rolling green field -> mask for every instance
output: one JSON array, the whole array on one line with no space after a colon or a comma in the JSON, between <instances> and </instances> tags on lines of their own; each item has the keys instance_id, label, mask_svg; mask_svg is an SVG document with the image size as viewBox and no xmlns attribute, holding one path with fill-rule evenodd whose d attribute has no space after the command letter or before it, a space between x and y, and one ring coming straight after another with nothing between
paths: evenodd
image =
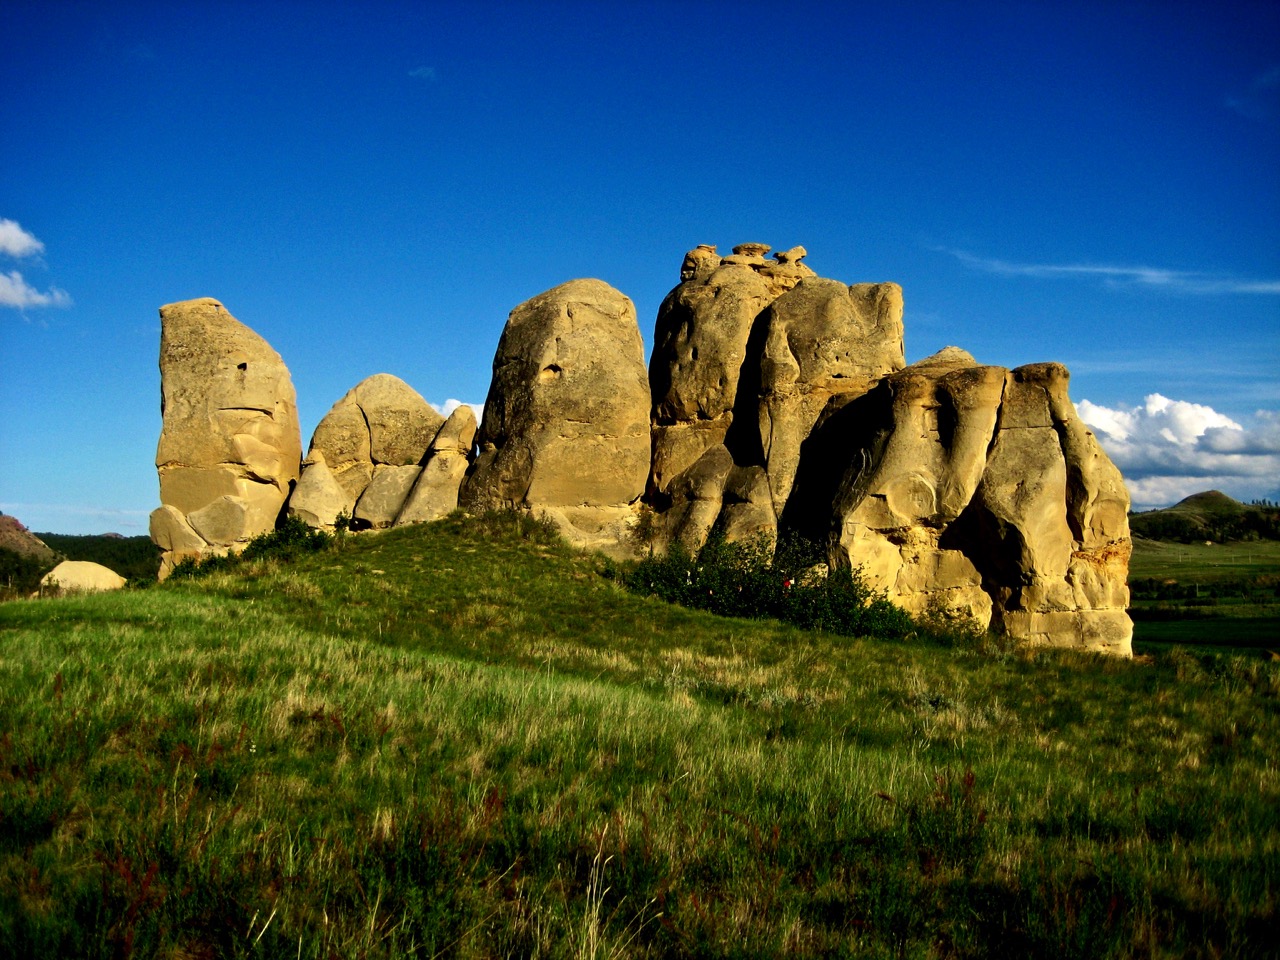
<instances>
[{"instance_id":1,"label":"rolling green field","mask_svg":"<svg viewBox=\"0 0 1280 960\"><path fill-rule=\"evenodd\" d=\"M1135 623L1135 651L1148 652L1177 644L1207 649L1280 650L1280 541L1249 541L1229 543L1178 543L1136 539L1130 566L1131 610Z\"/></svg>"},{"instance_id":2,"label":"rolling green field","mask_svg":"<svg viewBox=\"0 0 1280 960\"><path fill-rule=\"evenodd\" d=\"M1209 583L1268 575L1280 576L1280 541L1265 540L1206 544L1202 542L1187 544L1140 539L1136 541L1130 565L1130 578L1171 578Z\"/></svg>"},{"instance_id":3,"label":"rolling green field","mask_svg":"<svg viewBox=\"0 0 1280 960\"><path fill-rule=\"evenodd\" d=\"M631 594L602 573L601 561L569 552L534 525L503 517L443 522L354 539L292 562L263 558L198 579L106 595L0 604L0 956L119 957L1274 957L1280 868L1280 667L1263 658L1161 650L1150 661L834 636L769 622L722 618Z\"/></svg>"}]
</instances>

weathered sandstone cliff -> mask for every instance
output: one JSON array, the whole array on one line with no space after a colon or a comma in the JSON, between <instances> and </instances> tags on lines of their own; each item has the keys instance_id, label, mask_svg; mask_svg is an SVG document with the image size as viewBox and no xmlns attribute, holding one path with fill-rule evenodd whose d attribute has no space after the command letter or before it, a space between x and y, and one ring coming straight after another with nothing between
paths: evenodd
<instances>
[{"instance_id":1,"label":"weathered sandstone cliff","mask_svg":"<svg viewBox=\"0 0 1280 960\"><path fill-rule=\"evenodd\" d=\"M528 509L551 518L571 543L612 550L625 542L650 464L649 391L646 385L643 346L632 301L599 279L567 282L514 308L498 345L478 439L479 451L460 492L459 505L470 511L504 508Z\"/></svg>"},{"instance_id":2,"label":"weathered sandstone cliff","mask_svg":"<svg viewBox=\"0 0 1280 960\"><path fill-rule=\"evenodd\" d=\"M445 421L410 386L386 373L365 379L336 403L316 429L301 474L292 386L279 356L211 299L162 307L163 428L158 457L163 505L152 517L152 537L165 548L165 571L181 556L227 551L272 526L296 480L288 510L314 526L330 527L345 513L359 530L436 519L452 510L525 509L552 519L570 543L620 554L637 551L636 522L649 511L652 549L699 548L717 527L728 539L798 534L827 545L829 565L859 568L872 585L913 613L965 618L1024 641L1130 654L1132 626L1127 614L1128 498L1121 476L1075 413L1064 366L1044 362L1011 369L984 364L954 346L907 367L904 360L903 293L896 283L845 283L815 275L801 246L768 257L769 247L753 242L724 257L702 245L685 255L678 284L660 305L648 373L634 307L628 298L600 280L572 280L513 309L497 348L482 424L463 406Z\"/></svg>"},{"instance_id":3,"label":"weathered sandstone cliff","mask_svg":"<svg viewBox=\"0 0 1280 960\"><path fill-rule=\"evenodd\" d=\"M162 506L151 515L151 536L164 551L160 573L164 577L182 557L222 553L239 548L254 536L273 528L298 474L301 448L294 390L289 373L279 355L260 336L235 319L216 299L204 298L165 305L160 311L162 329L160 354L162 430L156 457Z\"/></svg>"}]
</instances>

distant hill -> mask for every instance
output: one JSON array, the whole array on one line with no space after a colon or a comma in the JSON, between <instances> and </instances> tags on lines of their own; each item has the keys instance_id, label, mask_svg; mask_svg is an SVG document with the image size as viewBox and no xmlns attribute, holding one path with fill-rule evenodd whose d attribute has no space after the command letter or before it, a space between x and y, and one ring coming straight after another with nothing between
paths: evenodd
<instances>
[{"instance_id":1,"label":"distant hill","mask_svg":"<svg viewBox=\"0 0 1280 960\"><path fill-rule=\"evenodd\" d=\"M1133 534L1152 540L1187 542L1208 540L1217 542L1256 539L1280 539L1280 507L1264 503L1246 505L1215 489L1191 495L1171 507L1130 515L1130 526Z\"/></svg>"},{"instance_id":2,"label":"distant hill","mask_svg":"<svg viewBox=\"0 0 1280 960\"><path fill-rule=\"evenodd\" d=\"M0 514L0 600L26 595L34 590L42 575L55 566L59 558L54 550L12 516Z\"/></svg>"},{"instance_id":3,"label":"distant hill","mask_svg":"<svg viewBox=\"0 0 1280 960\"><path fill-rule=\"evenodd\" d=\"M0 548L25 557L29 557L42 562L48 561L51 567L56 559L55 551L29 530L13 516L0 514Z\"/></svg>"}]
</instances>

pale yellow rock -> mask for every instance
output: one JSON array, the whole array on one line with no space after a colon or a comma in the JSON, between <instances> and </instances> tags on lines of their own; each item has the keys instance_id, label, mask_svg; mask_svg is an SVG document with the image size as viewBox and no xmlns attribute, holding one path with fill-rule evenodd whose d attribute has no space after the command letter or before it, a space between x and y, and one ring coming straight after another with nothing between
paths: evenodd
<instances>
[{"instance_id":1,"label":"pale yellow rock","mask_svg":"<svg viewBox=\"0 0 1280 960\"><path fill-rule=\"evenodd\" d=\"M289 500L288 508L291 516L296 516L311 527L332 530L339 516L344 515L349 518L353 515L355 500L337 480L328 466L322 451L313 450L304 464L302 474L297 486Z\"/></svg>"},{"instance_id":2,"label":"pale yellow rock","mask_svg":"<svg viewBox=\"0 0 1280 960\"><path fill-rule=\"evenodd\" d=\"M357 500L374 477L374 468L379 465L400 466L421 464L432 439L443 424L444 418L404 381L390 374L380 373L366 378L335 403L318 425L312 437L308 455L309 460L317 451L323 455L332 474L351 498Z\"/></svg>"},{"instance_id":3,"label":"pale yellow rock","mask_svg":"<svg viewBox=\"0 0 1280 960\"><path fill-rule=\"evenodd\" d=\"M637 501L644 490L650 460L649 403L642 344L632 301L600 280L572 280L520 305L511 313L499 344L478 440L480 451L462 487L459 505L472 512L498 508L519 508L538 512L561 510L575 530L581 522L583 537L594 537L592 511L599 511L602 524L614 523L613 515Z\"/></svg>"},{"instance_id":4,"label":"pale yellow rock","mask_svg":"<svg viewBox=\"0 0 1280 960\"><path fill-rule=\"evenodd\" d=\"M93 562L68 560L60 563L56 566L41 579L41 592L55 591L61 594L102 592L122 589L126 584L126 579L105 566Z\"/></svg>"},{"instance_id":5,"label":"pale yellow rock","mask_svg":"<svg viewBox=\"0 0 1280 960\"><path fill-rule=\"evenodd\" d=\"M185 515L174 506L166 504L153 511L149 520L149 531L151 539L165 552L180 553L198 556L208 544L191 527Z\"/></svg>"},{"instance_id":6,"label":"pale yellow rock","mask_svg":"<svg viewBox=\"0 0 1280 960\"><path fill-rule=\"evenodd\" d=\"M727 540L734 541L763 537L772 540L776 539L777 525L767 474L762 466L735 466L730 472L725 484L720 519L724 526L724 533Z\"/></svg>"},{"instance_id":7,"label":"pale yellow rock","mask_svg":"<svg viewBox=\"0 0 1280 960\"><path fill-rule=\"evenodd\" d=\"M194 531L209 544L227 547L240 541L250 539L246 535L250 512L248 506L241 498L234 496L224 496L187 515L187 520Z\"/></svg>"},{"instance_id":8,"label":"pale yellow rock","mask_svg":"<svg viewBox=\"0 0 1280 960\"><path fill-rule=\"evenodd\" d=\"M799 463L801 446L833 395L865 393L880 378L904 367L901 287L894 283L849 285L817 277L801 281L794 289L775 300L764 317L764 345L760 363L758 414L761 445L776 515L783 512Z\"/></svg>"},{"instance_id":9,"label":"pale yellow rock","mask_svg":"<svg viewBox=\"0 0 1280 960\"><path fill-rule=\"evenodd\" d=\"M749 342L767 306L814 272L799 262L804 248L794 248L770 262L763 257L770 249L766 244L741 244L730 257L718 258L713 247L702 245L686 255L681 271L681 282L664 300L657 319L650 370L653 442L648 495L660 514L675 511L658 524L657 548L676 540L696 548L697 531L711 529L706 516L719 510L710 500L685 505L674 491L680 477L713 449L729 443L741 386L748 420L755 420L759 377L758 364L748 359ZM736 509L735 529L771 527L774 521L760 514L755 502ZM748 422L746 434L753 438L755 427Z\"/></svg>"},{"instance_id":10,"label":"pale yellow rock","mask_svg":"<svg viewBox=\"0 0 1280 960\"><path fill-rule=\"evenodd\" d=\"M186 516L197 514L219 542L197 548L168 515L159 518L157 530L170 544L161 569L171 569L175 555L239 543L272 529L299 471L301 457L295 394L289 374L279 355L257 334L238 321L216 300L205 298L162 306L160 363L163 425L156 458L163 504ZM226 507L226 497L238 500L243 510Z\"/></svg>"},{"instance_id":11,"label":"pale yellow rock","mask_svg":"<svg viewBox=\"0 0 1280 960\"><path fill-rule=\"evenodd\" d=\"M1126 612L1128 600L1127 571L1131 545L1127 517L1129 501L1119 474L1079 420L1068 397L1069 372L1061 364L1043 363L1019 367L1009 374L997 438L976 500L987 527L996 533L991 546L992 568L1006 572L992 617L998 627L1011 635L1031 641L1130 655L1132 647L1132 624Z\"/></svg>"},{"instance_id":12,"label":"pale yellow rock","mask_svg":"<svg viewBox=\"0 0 1280 960\"><path fill-rule=\"evenodd\" d=\"M672 543L679 543L692 553L700 548L705 541L721 511L725 484L733 467L732 457L725 446L717 444L708 448L698 460L680 473L669 488L672 501L671 507L655 516L655 542L660 546Z\"/></svg>"},{"instance_id":13,"label":"pale yellow rock","mask_svg":"<svg viewBox=\"0 0 1280 960\"><path fill-rule=\"evenodd\" d=\"M413 488L395 521L396 525L432 521L446 516L457 508L460 487L470 463L477 430L477 424L474 411L464 404L453 411L432 441L428 458Z\"/></svg>"},{"instance_id":14,"label":"pale yellow rock","mask_svg":"<svg viewBox=\"0 0 1280 960\"><path fill-rule=\"evenodd\" d=\"M786 520L814 532L823 526L821 503L833 501L839 526L839 560L862 569L870 583L913 614L936 613L971 620L1025 641L1129 654L1132 629L1127 617L1128 503L1117 471L1079 421L1067 396L1068 372L1059 364L1032 364L1012 371L978 364L964 351L951 348L886 378L864 396L830 407L808 440L808 470L802 468L792 496L798 501L820 505L806 514L797 507Z\"/></svg>"},{"instance_id":15,"label":"pale yellow rock","mask_svg":"<svg viewBox=\"0 0 1280 960\"><path fill-rule=\"evenodd\" d=\"M397 466L380 464L374 468L373 478L363 492L354 509L354 518L374 529L384 529L394 523L422 471L422 467L413 464Z\"/></svg>"},{"instance_id":16,"label":"pale yellow rock","mask_svg":"<svg viewBox=\"0 0 1280 960\"><path fill-rule=\"evenodd\" d=\"M212 549L189 525L184 514L174 506L166 504L154 510L150 516L149 530L151 538L163 551L157 575L158 580L165 580L176 565L189 558L198 560Z\"/></svg>"},{"instance_id":17,"label":"pale yellow rock","mask_svg":"<svg viewBox=\"0 0 1280 960\"><path fill-rule=\"evenodd\" d=\"M653 422L660 425L696 421L712 421L731 413L753 323L780 292L754 270L729 266L718 266L708 274L680 283L665 299L658 313L649 375L653 402Z\"/></svg>"}]
</instances>

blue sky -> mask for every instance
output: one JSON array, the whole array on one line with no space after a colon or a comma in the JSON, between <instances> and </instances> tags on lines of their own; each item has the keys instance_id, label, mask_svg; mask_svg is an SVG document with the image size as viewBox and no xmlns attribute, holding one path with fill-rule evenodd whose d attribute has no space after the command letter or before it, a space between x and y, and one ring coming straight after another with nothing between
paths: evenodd
<instances>
[{"instance_id":1,"label":"blue sky","mask_svg":"<svg viewBox=\"0 0 1280 960\"><path fill-rule=\"evenodd\" d=\"M683 252L699 243L805 245L810 267L846 282L895 280L904 286L909 361L956 343L990 364L1059 360L1072 368L1072 397L1126 474L1137 505L1152 506L1213 486L1245 499L1280 495L1280 5L1273 3L388 3L134 4L7 0L2 17L8 40L0 68L0 508L38 531L142 533L159 497L153 458L159 431L158 306L213 295L281 352L295 379L305 441L328 407L361 378L383 371L402 377L433 403L484 401L494 349L509 310L525 299L572 277L599 276L634 299L647 345L660 299L676 283Z\"/></svg>"}]
</instances>

